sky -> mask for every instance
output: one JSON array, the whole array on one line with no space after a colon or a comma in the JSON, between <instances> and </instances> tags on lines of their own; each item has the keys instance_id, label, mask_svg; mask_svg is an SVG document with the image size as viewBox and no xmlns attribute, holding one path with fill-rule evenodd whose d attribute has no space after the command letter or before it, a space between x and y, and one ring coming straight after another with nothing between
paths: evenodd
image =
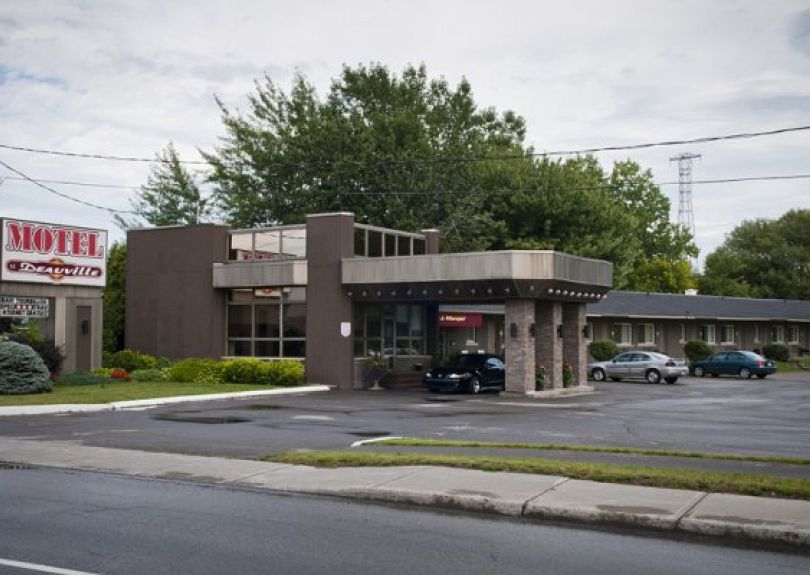
<instances>
[{"instance_id":1,"label":"sky","mask_svg":"<svg viewBox=\"0 0 810 575\"><path fill-rule=\"evenodd\" d=\"M224 133L214 96L231 108L243 109L255 79L266 75L286 89L297 72L306 76L323 96L343 66L380 62L395 71L424 62L431 76L443 76L453 85L466 76L479 106L515 111L527 120L527 142L539 151L622 145L810 126L810 0L611 0L526 1L425 0L204 0L168 2L144 0L0 0L0 144L71 152L151 158L171 140L185 160L200 160L198 149L212 150ZM597 154L608 170L615 160L632 159L649 169L673 203L672 219L677 220L678 167L669 158L687 152L702 155L693 165L694 181L759 176L810 174L810 134L810 130L759 138ZM704 258L744 219L778 217L791 208L810 208L810 179L692 185L697 244ZM112 240L124 238L108 213L52 195L0 166L0 216L109 229ZM136 188L145 182L150 164L43 155L0 148L0 160L35 179L85 182ZM102 206L127 210L135 189L50 184L56 190Z\"/></svg>"}]
</instances>

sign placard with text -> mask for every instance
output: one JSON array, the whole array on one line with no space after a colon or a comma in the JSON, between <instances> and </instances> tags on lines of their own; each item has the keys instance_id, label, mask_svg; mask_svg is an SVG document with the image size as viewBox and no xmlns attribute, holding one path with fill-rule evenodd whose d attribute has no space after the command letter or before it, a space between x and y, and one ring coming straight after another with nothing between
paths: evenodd
<instances>
[{"instance_id":1,"label":"sign placard with text","mask_svg":"<svg viewBox=\"0 0 810 575\"><path fill-rule=\"evenodd\" d=\"M107 230L102 230L10 219L3 219L0 239L2 240L2 268L0 272L0 280L10 282L23 282L56 285L76 285L104 287L106 283Z\"/></svg>"}]
</instances>

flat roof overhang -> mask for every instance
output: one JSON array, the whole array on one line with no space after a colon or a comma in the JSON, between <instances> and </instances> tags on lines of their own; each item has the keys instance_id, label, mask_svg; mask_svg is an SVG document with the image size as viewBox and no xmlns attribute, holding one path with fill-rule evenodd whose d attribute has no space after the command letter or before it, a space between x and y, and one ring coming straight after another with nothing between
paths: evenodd
<instances>
[{"instance_id":1,"label":"flat roof overhang","mask_svg":"<svg viewBox=\"0 0 810 575\"><path fill-rule=\"evenodd\" d=\"M305 286L307 282L307 261L303 259L285 259L281 260L253 260L213 264L213 288L238 288L288 286Z\"/></svg>"},{"instance_id":2,"label":"flat roof overhang","mask_svg":"<svg viewBox=\"0 0 810 575\"><path fill-rule=\"evenodd\" d=\"M344 293L357 301L448 301L481 302L517 298L541 299L576 302L596 302L612 288L612 263L547 250L537 251L508 250L487 252L435 254L404 257L372 258L347 258L342 260L342 280Z\"/></svg>"}]
</instances>

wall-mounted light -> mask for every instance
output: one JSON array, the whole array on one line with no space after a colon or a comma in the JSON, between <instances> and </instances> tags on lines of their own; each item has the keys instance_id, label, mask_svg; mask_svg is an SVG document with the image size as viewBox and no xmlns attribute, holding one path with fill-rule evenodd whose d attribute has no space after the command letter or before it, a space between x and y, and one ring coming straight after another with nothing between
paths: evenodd
<instances>
[{"instance_id":1,"label":"wall-mounted light","mask_svg":"<svg viewBox=\"0 0 810 575\"><path fill-rule=\"evenodd\" d=\"M557 328L557 333L559 338L563 338L563 325L561 324L559 324Z\"/></svg>"},{"instance_id":2,"label":"wall-mounted light","mask_svg":"<svg viewBox=\"0 0 810 575\"><path fill-rule=\"evenodd\" d=\"M513 339L518 337L518 327L516 323L511 323L510 326L510 335Z\"/></svg>"},{"instance_id":3,"label":"wall-mounted light","mask_svg":"<svg viewBox=\"0 0 810 575\"><path fill-rule=\"evenodd\" d=\"M536 337L535 336L535 323L531 323L529 327L529 336L532 338Z\"/></svg>"},{"instance_id":4,"label":"wall-mounted light","mask_svg":"<svg viewBox=\"0 0 810 575\"><path fill-rule=\"evenodd\" d=\"M586 324L584 327L583 325L582 332L583 338L587 339L589 334L588 333L588 327Z\"/></svg>"}]
</instances>

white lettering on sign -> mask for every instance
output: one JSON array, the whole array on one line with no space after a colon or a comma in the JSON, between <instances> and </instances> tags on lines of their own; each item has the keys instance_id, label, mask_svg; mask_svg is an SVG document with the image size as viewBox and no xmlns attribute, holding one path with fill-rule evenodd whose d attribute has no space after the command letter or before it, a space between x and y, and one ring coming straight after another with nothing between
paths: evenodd
<instances>
[{"instance_id":1,"label":"white lettering on sign","mask_svg":"<svg viewBox=\"0 0 810 575\"><path fill-rule=\"evenodd\" d=\"M0 317L29 318L47 318L49 315L49 300L44 298L16 297L12 296L0 296Z\"/></svg>"}]
</instances>

